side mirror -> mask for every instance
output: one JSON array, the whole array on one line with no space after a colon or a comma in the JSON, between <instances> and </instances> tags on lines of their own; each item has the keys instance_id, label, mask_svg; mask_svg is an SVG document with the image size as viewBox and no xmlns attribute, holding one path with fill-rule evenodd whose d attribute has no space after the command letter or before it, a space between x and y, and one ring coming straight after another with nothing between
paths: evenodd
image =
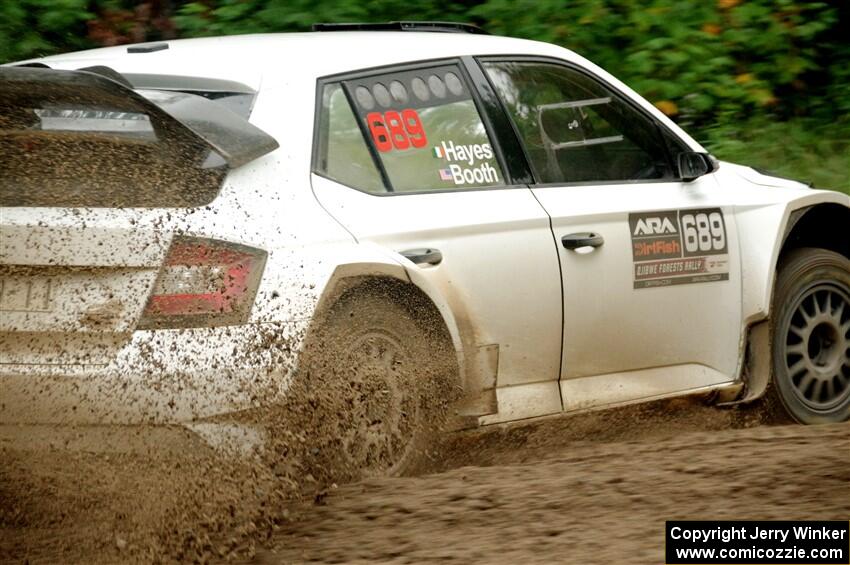
<instances>
[{"instance_id":1,"label":"side mirror","mask_svg":"<svg viewBox=\"0 0 850 565\"><path fill-rule=\"evenodd\" d=\"M684 182L690 182L702 176L715 172L719 167L719 163L717 159L708 153L692 152L681 152L678 157L678 164L680 176Z\"/></svg>"}]
</instances>

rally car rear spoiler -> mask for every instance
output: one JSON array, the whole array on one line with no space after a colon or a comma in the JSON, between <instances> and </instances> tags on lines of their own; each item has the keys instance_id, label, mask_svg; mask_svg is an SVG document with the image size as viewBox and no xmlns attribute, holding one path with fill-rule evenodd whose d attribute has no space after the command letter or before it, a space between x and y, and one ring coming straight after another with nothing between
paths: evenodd
<instances>
[{"instance_id":1,"label":"rally car rear spoiler","mask_svg":"<svg viewBox=\"0 0 850 565\"><path fill-rule=\"evenodd\" d=\"M220 156L231 169L252 161L276 149L279 145L275 139L240 116L217 103L197 95L181 92L151 91L149 99L127 86L127 81L119 81L120 74L111 75L100 70L59 70L42 67L0 67L0 129L6 127L4 123L26 122L37 108L57 108L146 114L159 135L170 137L186 135L208 147Z\"/></svg>"}]
</instances>

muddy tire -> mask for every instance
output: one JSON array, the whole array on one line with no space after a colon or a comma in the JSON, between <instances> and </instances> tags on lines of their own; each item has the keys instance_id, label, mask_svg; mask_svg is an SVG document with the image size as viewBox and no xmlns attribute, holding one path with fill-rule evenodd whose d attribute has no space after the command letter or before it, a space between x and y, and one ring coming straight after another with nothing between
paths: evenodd
<instances>
[{"instance_id":1,"label":"muddy tire","mask_svg":"<svg viewBox=\"0 0 850 565\"><path fill-rule=\"evenodd\" d=\"M319 469L318 474L332 480L351 480L366 476L404 473L415 463L444 419L457 388L457 367L451 343L440 319L436 319L430 307L418 296L388 296L386 290L379 287L350 293L336 303L313 338L309 353L305 357L305 368L299 375L306 393L304 397L313 409L312 423L316 430L317 445L309 453L310 467Z\"/></svg>"},{"instance_id":2,"label":"muddy tire","mask_svg":"<svg viewBox=\"0 0 850 565\"><path fill-rule=\"evenodd\" d=\"M781 405L790 417L800 423L815 424L841 422L850 418L850 260L836 253L824 249L805 248L792 251L781 263L774 292L772 339L773 378L769 391L768 402Z\"/></svg>"}]
</instances>

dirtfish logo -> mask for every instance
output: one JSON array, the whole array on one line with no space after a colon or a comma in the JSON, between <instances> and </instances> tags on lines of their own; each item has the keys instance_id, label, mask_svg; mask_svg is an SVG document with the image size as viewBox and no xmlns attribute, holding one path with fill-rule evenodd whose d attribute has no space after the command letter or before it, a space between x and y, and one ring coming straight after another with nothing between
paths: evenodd
<instances>
[{"instance_id":1,"label":"dirtfish logo","mask_svg":"<svg viewBox=\"0 0 850 565\"><path fill-rule=\"evenodd\" d=\"M653 235L674 234L678 233L676 228L668 217L649 217L639 219L636 224L635 230L633 235L637 236L644 235Z\"/></svg>"}]
</instances>

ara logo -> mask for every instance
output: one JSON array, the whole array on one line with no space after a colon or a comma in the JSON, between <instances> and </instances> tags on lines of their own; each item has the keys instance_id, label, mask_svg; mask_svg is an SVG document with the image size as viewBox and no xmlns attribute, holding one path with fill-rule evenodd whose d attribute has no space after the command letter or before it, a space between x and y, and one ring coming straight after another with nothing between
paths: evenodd
<instances>
[{"instance_id":1,"label":"ara logo","mask_svg":"<svg viewBox=\"0 0 850 565\"><path fill-rule=\"evenodd\" d=\"M669 217L647 217L638 219L633 235L637 236L644 235L652 235L677 234L677 229Z\"/></svg>"}]
</instances>

